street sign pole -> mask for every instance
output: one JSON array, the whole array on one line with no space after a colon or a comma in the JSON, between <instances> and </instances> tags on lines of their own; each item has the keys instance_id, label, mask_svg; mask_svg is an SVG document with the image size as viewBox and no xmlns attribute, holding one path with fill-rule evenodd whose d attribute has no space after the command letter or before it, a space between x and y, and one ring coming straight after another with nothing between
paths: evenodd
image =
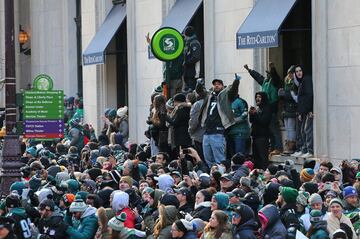
<instances>
[{"instance_id":1,"label":"street sign pole","mask_svg":"<svg viewBox=\"0 0 360 239\"><path fill-rule=\"evenodd\" d=\"M2 194L8 194L10 186L13 182L19 180L21 176L19 168L23 165L20 161L21 154L19 137L16 134L16 89L15 66L15 45L14 22L14 0L5 0L5 94L6 92L5 101L5 115L6 135L4 138L4 143L2 153L0 154L1 182L0 189Z\"/></svg>"}]
</instances>

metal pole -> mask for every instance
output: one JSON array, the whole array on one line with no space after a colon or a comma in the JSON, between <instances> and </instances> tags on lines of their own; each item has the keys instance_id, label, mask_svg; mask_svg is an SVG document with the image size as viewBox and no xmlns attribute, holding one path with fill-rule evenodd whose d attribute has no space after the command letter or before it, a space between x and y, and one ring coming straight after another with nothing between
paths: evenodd
<instances>
[{"instance_id":1,"label":"metal pole","mask_svg":"<svg viewBox=\"0 0 360 239\"><path fill-rule=\"evenodd\" d=\"M21 154L19 137L16 134L16 89L15 66L15 49L14 18L14 0L5 0L5 95L5 115L6 135L4 138L4 144L2 153L0 154L1 164L1 187L0 185L1 194L8 194L10 186L13 182L19 180L21 176L19 168L23 165L20 161Z\"/></svg>"}]
</instances>

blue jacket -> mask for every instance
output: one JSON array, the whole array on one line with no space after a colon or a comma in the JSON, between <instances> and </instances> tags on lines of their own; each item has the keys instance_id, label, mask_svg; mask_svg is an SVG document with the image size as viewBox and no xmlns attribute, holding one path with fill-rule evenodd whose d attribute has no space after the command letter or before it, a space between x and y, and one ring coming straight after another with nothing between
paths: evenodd
<instances>
[{"instance_id":1,"label":"blue jacket","mask_svg":"<svg viewBox=\"0 0 360 239\"><path fill-rule=\"evenodd\" d=\"M81 217L80 221L80 225L76 228L69 226L66 232L70 239L91 239L95 236L98 226L98 220L95 214L96 212L96 208L92 207L88 207L85 211Z\"/></svg>"},{"instance_id":2,"label":"blue jacket","mask_svg":"<svg viewBox=\"0 0 360 239\"><path fill-rule=\"evenodd\" d=\"M268 220L268 224L264 231L263 232L263 239L282 239L286 238L287 232L286 228L285 227L282 223L280 217L279 212L276 206L271 204L264 206L260 211L265 215L265 216Z\"/></svg>"}]
</instances>

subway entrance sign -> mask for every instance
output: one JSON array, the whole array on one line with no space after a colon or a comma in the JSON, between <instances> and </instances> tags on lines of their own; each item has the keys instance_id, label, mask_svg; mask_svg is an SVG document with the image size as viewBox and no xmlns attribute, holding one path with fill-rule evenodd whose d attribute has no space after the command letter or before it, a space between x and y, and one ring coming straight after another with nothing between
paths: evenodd
<instances>
[{"instance_id":1,"label":"subway entrance sign","mask_svg":"<svg viewBox=\"0 0 360 239\"><path fill-rule=\"evenodd\" d=\"M183 54L184 46L184 41L182 36L176 29L169 27L166 27L159 29L153 36L151 40L151 48L152 52L156 58L162 61L169 61L173 60L177 58L182 54Z\"/></svg>"},{"instance_id":2,"label":"subway entrance sign","mask_svg":"<svg viewBox=\"0 0 360 239\"><path fill-rule=\"evenodd\" d=\"M62 90L52 90L53 84L52 80L49 76L42 74L35 78L33 85L34 89L23 92L24 134L25 138L37 138L41 139L52 138L64 138L64 123L63 119L64 115L64 94Z\"/></svg>"}]
</instances>

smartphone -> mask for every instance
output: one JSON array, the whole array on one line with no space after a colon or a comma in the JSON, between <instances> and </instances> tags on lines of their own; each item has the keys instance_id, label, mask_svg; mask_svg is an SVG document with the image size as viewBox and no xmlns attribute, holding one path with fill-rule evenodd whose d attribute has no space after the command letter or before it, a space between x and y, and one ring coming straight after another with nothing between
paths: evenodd
<instances>
[{"instance_id":1,"label":"smartphone","mask_svg":"<svg viewBox=\"0 0 360 239\"><path fill-rule=\"evenodd\" d=\"M183 151L183 154L190 154L191 153L190 149L186 148L185 148L181 151Z\"/></svg>"}]
</instances>

